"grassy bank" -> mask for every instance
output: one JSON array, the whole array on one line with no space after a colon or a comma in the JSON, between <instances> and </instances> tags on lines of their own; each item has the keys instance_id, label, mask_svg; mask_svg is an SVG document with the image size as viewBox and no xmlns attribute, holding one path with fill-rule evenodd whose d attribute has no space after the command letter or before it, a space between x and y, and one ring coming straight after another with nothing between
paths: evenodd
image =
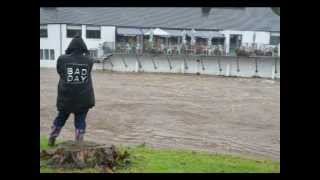
<instances>
[{"instance_id":1,"label":"grassy bank","mask_svg":"<svg viewBox=\"0 0 320 180\"><path fill-rule=\"evenodd\" d=\"M122 173L131 173L129 172L138 173L213 173L217 172L234 173L243 173L250 172L248 173L263 172L280 172L280 164L281 163L267 160L257 160L227 155L213 154L202 152L197 152L185 150L159 149L155 149L139 145L141 146L125 147L118 147L121 149L126 149L131 155L131 165L127 168L118 169L117 172ZM41 173L64 172L95 173L99 173L98 169L69 170L57 169L53 169L43 166L39 168ZM40 138L40 149L47 149L47 138ZM40 164L45 164L43 160Z\"/></svg>"}]
</instances>

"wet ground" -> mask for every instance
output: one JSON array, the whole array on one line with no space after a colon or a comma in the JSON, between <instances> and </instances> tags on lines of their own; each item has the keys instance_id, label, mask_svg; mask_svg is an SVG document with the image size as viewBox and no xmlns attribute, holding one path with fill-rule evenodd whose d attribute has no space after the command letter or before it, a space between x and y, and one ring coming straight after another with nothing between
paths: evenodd
<instances>
[{"instance_id":1,"label":"wet ground","mask_svg":"<svg viewBox=\"0 0 320 180\"><path fill-rule=\"evenodd\" d=\"M93 77L96 100L96 105L87 115L87 132L85 139L101 143L130 145L144 143L148 146L160 148L172 148L198 150L268 158L280 160L280 82L263 79L220 77L199 75L131 73L94 72ZM40 134L47 135L49 131L51 124L57 113L55 105L56 101L58 77L54 69L40 69ZM73 116L70 117L60 137L65 140L74 138Z\"/></svg>"}]
</instances>

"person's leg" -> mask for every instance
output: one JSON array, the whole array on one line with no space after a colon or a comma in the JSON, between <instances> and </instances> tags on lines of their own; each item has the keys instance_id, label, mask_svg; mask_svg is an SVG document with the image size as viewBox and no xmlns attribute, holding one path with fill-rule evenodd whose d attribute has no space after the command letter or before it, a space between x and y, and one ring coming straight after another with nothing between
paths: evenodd
<instances>
[{"instance_id":1,"label":"person's leg","mask_svg":"<svg viewBox=\"0 0 320 180\"><path fill-rule=\"evenodd\" d=\"M71 113L67 113L65 112L59 111L57 117L55 119L51 128L51 131L49 135L49 139L48 144L49 146L53 146L55 144L55 140L59 135L63 126L65 125L66 121L68 118L70 114Z\"/></svg>"},{"instance_id":2,"label":"person's leg","mask_svg":"<svg viewBox=\"0 0 320 180\"><path fill-rule=\"evenodd\" d=\"M75 118L74 122L75 130L75 141L79 143L81 143L83 140L86 128L86 118L88 110L86 110L86 111L78 113L75 113Z\"/></svg>"}]
</instances>

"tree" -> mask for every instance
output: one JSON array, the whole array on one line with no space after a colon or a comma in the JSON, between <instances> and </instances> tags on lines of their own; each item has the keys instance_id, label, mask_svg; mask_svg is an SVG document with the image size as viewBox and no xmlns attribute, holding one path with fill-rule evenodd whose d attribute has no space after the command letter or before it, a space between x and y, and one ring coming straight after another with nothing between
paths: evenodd
<instances>
[{"instance_id":1,"label":"tree","mask_svg":"<svg viewBox=\"0 0 320 180\"><path fill-rule=\"evenodd\" d=\"M270 9L272 9L274 13L280 16L280 7L273 7Z\"/></svg>"}]
</instances>

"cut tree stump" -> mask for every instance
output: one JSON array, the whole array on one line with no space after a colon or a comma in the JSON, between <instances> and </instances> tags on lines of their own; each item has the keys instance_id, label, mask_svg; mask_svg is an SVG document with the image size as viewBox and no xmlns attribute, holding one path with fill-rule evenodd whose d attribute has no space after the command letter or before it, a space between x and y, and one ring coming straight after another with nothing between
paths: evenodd
<instances>
[{"instance_id":1,"label":"cut tree stump","mask_svg":"<svg viewBox=\"0 0 320 180\"><path fill-rule=\"evenodd\" d=\"M129 155L127 151L123 153L117 152L115 146L111 145L112 146L107 146L103 144L98 144L93 142L85 141L79 144L73 141L68 141L58 144L55 148L47 150L40 151L40 158L47 160L46 163L47 166L55 168L80 168L78 169L87 168L100 168L105 171L112 172L115 168L115 167L123 162L128 163L128 159Z\"/></svg>"}]
</instances>

